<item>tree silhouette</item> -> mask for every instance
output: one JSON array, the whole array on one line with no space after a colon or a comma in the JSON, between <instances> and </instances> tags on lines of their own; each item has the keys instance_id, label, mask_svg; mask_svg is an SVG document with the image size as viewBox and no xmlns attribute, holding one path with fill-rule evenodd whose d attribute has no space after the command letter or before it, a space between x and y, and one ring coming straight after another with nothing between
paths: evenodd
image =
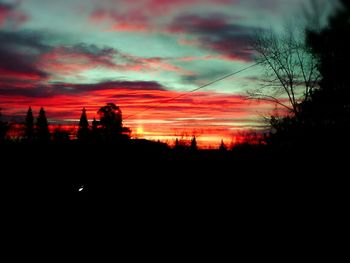
<instances>
[{"instance_id":1,"label":"tree silhouette","mask_svg":"<svg viewBox=\"0 0 350 263\"><path fill-rule=\"evenodd\" d=\"M180 143L178 139L179 138L176 138L174 146L174 149L177 150L181 148Z\"/></svg>"},{"instance_id":2,"label":"tree silhouette","mask_svg":"<svg viewBox=\"0 0 350 263\"><path fill-rule=\"evenodd\" d=\"M307 100L305 100L298 105L298 118L291 116L285 117L281 119L275 118L271 118L271 123L275 131L270 137L268 142L271 144L299 150L304 148L313 149L322 145L323 149L332 148L342 145L350 144L349 136L350 128L350 80L348 77L348 63L350 60L350 50L349 52L350 40L344 36L350 35L350 4L343 0L342 5L334 15L330 17L328 25L324 29L307 28L307 45L318 63L316 64L317 68L321 75L319 83L319 88L312 90Z\"/></svg>"},{"instance_id":3,"label":"tree silhouette","mask_svg":"<svg viewBox=\"0 0 350 263\"><path fill-rule=\"evenodd\" d=\"M86 113L86 109L84 108L83 108L79 123L79 128L77 133L77 137L79 140L86 141L89 139L90 130L89 129L89 125Z\"/></svg>"},{"instance_id":4,"label":"tree silhouette","mask_svg":"<svg viewBox=\"0 0 350 263\"><path fill-rule=\"evenodd\" d=\"M111 140L121 139L122 137L123 130L122 123L122 113L119 107L117 106L113 103L107 103L106 105L102 107L98 110L98 114L100 115L100 122L102 134L104 139Z\"/></svg>"},{"instance_id":5,"label":"tree silhouette","mask_svg":"<svg viewBox=\"0 0 350 263\"><path fill-rule=\"evenodd\" d=\"M190 148L190 150L194 151L198 150L196 139L196 138L194 135L191 141Z\"/></svg>"},{"instance_id":6,"label":"tree silhouette","mask_svg":"<svg viewBox=\"0 0 350 263\"><path fill-rule=\"evenodd\" d=\"M178 138L175 139L174 150L177 151L182 152L188 149L192 149L192 142L194 149L196 146L196 140L194 140L194 142L192 137L191 143L191 145L189 141L182 138L178 139Z\"/></svg>"},{"instance_id":7,"label":"tree silhouette","mask_svg":"<svg viewBox=\"0 0 350 263\"><path fill-rule=\"evenodd\" d=\"M291 112L294 116L298 117L300 108L299 107L300 103L309 99L318 82L320 76L317 67L317 59L310 51L304 40L303 36L297 35L291 27L287 27L283 34L278 34L271 30L262 30L257 33L251 43L252 48L257 52L256 61L265 67L265 77L262 78L262 84L260 88L248 91L249 98L266 101L276 104Z\"/></svg>"},{"instance_id":8,"label":"tree silhouette","mask_svg":"<svg viewBox=\"0 0 350 263\"><path fill-rule=\"evenodd\" d=\"M2 110L0 107L0 142L5 140L6 135L8 130L9 130L9 126L8 123L3 121L2 118Z\"/></svg>"},{"instance_id":9,"label":"tree silhouette","mask_svg":"<svg viewBox=\"0 0 350 263\"><path fill-rule=\"evenodd\" d=\"M308 31L308 42L313 53L318 57L319 61L318 68L322 77L320 84L320 89L313 94L311 103L304 103L302 108L304 115L304 122L309 124L310 128L326 134L331 137L337 138L341 140L348 140L348 134L350 131L350 80L348 76L348 64L350 60L350 50L349 52L350 41L347 37L350 33L350 5L349 1L341 0L341 6L334 15L330 17L328 26L319 31L311 30Z\"/></svg>"},{"instance_id":10,"label":"tree silhouette","mask_svg":"<svg viewBox=\"0 0 350 263\"><path fill-rule=\"evenodd\" d=\"M39 142L45 142L49 141L50 137L49 129L48 126L48 122L47 120L45 111L43 107L42 106L39 112L39 115L37 119L36 126L36 136Z\"/></svg>"},{"instance_id":11,"label":"tree silhouette","mask_svg":"<svg viewBox=\"0 0 350 263\"><path fill-rule=\"evenodd\" d=\"M59 128L54 129L52 136L54 142L59 143L64 143L69 141L70 139L69 135L70 135L69 131L67 131L61 128L61 127L57 127Z\"/></svg>"},{"instance_id":12,"label":"tree silhouette","mask_svg":"<svg viewBox=\"0 0 350 263\"><path fill-rule=\"evenodd\" d=\"M350 31L350 5L348 1L342 0L342 8L333 16L329 19L329 26L319 32L311 31L308 32L308 42L313 52L318 56L319 60L318 66L322 76L322 79L320 85L320 93L324 93L325 96L328 95L329 103L326 103L330 106L339 106L339 108L344 108L344 104L349 105L350 84L350 80L348 76L348 65L350 58L350 53L348 48L350 43L349 39L343 37L349 35Z\"/></svg>"},{"instance_id":13,"label":"tree silhouette","mask_svg":"<svg viewBox=\"0 0 350 263\"><path fill-rule=\"evenodd\" d=\"M226 145L225 145L223 140L221 140L221 145L220 143L219 150L222 151L226 151L227 149Z\"/></svg>"},{"instance_id":14,"label":"tree silhouette","mask_svg":"<svg viewBox=\"0 0 350 263\"><path fill-rule=\"evenodd\" d=\"M130 128L128 127L122 127L122 133L124 137L129 138L131 137L131 132L132 132Z\"/></svg>"},{"instance_id":15,"label":"tree silhouette","mask_svg":"<svg viewBox=\"0 0 350 263\"><path fill-rule=\"evenodd\" d=\"M26 117L25 118L25 136L24 134L25 139L29 140L29 141L33 140L34 136L34 120L33 113L31 107L29 107L27 113Z\"/></svg>"},{"instance_id":16,"label":"tree silhouette","mask_svg":"<svg viewBox=\"0 0 350 263\"><path fill-rule=\"evenodd\" d=\"M94 116L94 118L92 122L92 129L93 131L97 131L98 129L98 122Z\"/></svg>"}]
</instances>

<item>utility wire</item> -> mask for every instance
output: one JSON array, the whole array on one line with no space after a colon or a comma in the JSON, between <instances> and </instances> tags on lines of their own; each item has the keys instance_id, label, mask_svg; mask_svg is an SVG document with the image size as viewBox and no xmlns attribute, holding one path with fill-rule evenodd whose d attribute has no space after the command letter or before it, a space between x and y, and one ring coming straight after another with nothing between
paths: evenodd
<instances>
[{"instance_id":1,"label":"utility wire","mask_svg":"<svg viewBox=\"0 0 350 263\"><path fill-rule=\"evenodd\" d=\"M151 109L157 108L160 105L164 103L173 101L179 98L186 96L199 90L204 88L221 81L232 76L240 73L256 66L263 63L264 62L258 62L256 63L251 65L234 72L226 75L215 80L200 86L194 89L183 93L177 96L164 100L160 102L155 105L147 107L143 110L131 115L125 117L124 120L135 116L147 111Z\"/></svg>"}]
</instances>

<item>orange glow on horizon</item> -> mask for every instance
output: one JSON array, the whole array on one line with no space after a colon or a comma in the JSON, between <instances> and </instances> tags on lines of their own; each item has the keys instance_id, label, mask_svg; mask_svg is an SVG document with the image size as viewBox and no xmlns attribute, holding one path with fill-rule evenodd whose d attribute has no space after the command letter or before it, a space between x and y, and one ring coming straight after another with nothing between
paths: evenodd
<instances>
[{"instance_id":1,"label":"orange glow on horizon","mask_svg":"<svg viewBox=\"0 0 350 263\"><path fill-rule=\"evenodd\" d=\"M262 103L258 104L247 100L240 96L209 91L202 91L169 102L168 99L182 94L176 91L158 90L136 90L119 87L113 89L99 90L76 94L57 95L49 97L28 97L0 95L3 116L17 116L17 120L24 118L29 106L33 109L34 117L37 117L40 107L44 106L49 122L53 124L70 124L77 128L82 108L86 108L89 121L98 116L97 110L108 102L114 102L122 109L124 126L131 128L133 137L172 142L177 138L197 136L199 147L218 147L222 139L228 144L234 141L234 135L239 131L256 129L261 131L265 124L257 115L262 113L269 114L271 110L271 105ZM155 106L146 111L145 109L153 106Z\"/></svg>"}]
</instances>

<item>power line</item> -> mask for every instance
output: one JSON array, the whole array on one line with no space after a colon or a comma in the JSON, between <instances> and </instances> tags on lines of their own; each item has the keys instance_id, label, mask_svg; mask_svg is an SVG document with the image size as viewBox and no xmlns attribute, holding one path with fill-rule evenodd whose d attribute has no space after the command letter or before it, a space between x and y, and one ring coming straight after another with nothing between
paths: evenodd
<instances>
[{"instance_id":1,"label":"power line","mask_svg":"<svg viewBox=\"0 0 350 263\"><path fill-rule=\"evenodd\" d=\"M256 63L251 65L234 72L226 75L215 80L200 86L194 89L183 93L177 96L164 100L160 102L155 105L147 107L143 110L138 112L138 113L130 115L125 117L124 120L135 116L140 114L151 109L157 108L160 105L164 103L173 101L179 98L186 96L191 93L193 93L199 90L209 86L213 84L221 81L232 76L240 73L258 65L264 63L262 62L258 62Z\"/></svg>"}]
</instances>

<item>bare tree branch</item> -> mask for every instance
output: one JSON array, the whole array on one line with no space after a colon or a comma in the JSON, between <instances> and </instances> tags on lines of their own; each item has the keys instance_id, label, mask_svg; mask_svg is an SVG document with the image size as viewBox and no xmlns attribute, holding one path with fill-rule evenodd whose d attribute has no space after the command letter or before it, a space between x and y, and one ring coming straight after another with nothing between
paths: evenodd
<instances>
[{"instance_id":1,"label":"bare tree branch","mask_svg":"<svg viewBox=\"0 0 350 263\"><path fill-rule=\"evenodd\" d=\"M274 103L279 105L283 107L292 112L294 110L291 107L283 103L278 99L272 96L261 94L253 94L247 97L246 98L246 99L251 100L265 101Z\"/></svg>"},{"instance_id":2,"label":"bare tree branch","mask_svg":"<svg viewBox=\"0 0 350 263\"><path fill-rule=\"evenodd\" d=\"M297 117L299 112L299 104L303 101L309 98L310 94L317 84L319 76L317 69L317 65L316 60L309 51L304 43L304 39L300 36L296 35L295 31L291 27L286 29L284 33L278 35L271 30L257 32L255 37L251 45L257 54L256 60L265 66L265 78L261 79L263 84L259 90L248 92L248 96L252 99L262 100L277 104L289 110ZM288 104L282 101L288 99ZM275 96L277 94L280 96Z\"/></svg>"}]
</instances>

